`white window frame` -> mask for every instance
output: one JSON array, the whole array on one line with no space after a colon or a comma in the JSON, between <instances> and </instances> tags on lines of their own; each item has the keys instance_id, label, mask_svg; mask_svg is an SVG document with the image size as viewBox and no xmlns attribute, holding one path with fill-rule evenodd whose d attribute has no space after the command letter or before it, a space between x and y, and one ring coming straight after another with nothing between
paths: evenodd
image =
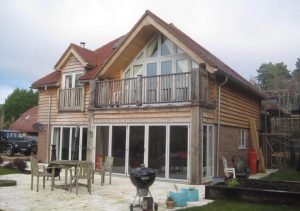
<instances>
[{"instance_id":1,"label":"white window frame","mask_svg":"<svg viewBox=\"0 0 300 211\"><path fill-rule=\"evenodd\" d=\"M66 81L66 77L68 76L72 76L72 84L71 88L75 88L76 82L76 75L80 74L84 74L84 72L82 71L78 71L74 72L71 72L63 73L63 78L62 87L60 88L65 89Z\"/></svg>"},{"instance_id":2,"label":"white window frame","mask_svg":"<svg viewBox=\"0 0 300 211\"><path fill-rule=\"evenodd\" d=\"M247 149L247 142L249 138L249 131L246 129L240 129L239 135L240 134L239 140L239 144L238 149L241 150Z\"/></svg>"}]
</instances>

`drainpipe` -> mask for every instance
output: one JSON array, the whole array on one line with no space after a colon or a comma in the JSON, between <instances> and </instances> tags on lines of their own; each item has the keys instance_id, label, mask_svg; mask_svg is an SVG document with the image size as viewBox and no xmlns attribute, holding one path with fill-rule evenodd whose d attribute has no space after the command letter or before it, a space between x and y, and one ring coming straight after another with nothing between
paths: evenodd
<instances>
[{"instance_id":1,"label":"drainpipe","mask_svg":"<svg viewBox=\"0 0 300 211\"><path fill-rule=\"evenodd\" d=\"M219 150L220 134L220 126L221 116L220 118L221 110L220 112L221 108L221 87L223 87L228 81L228 77L226 74L226 77L224 81L220 84L219 83L218 90L218 114L217 131L217 157L216 155L217 159L217 176L219 176Z\"/></svg>"},{"instance_id":2,"label":"drainpipe","mask_svg":"<svg viewBox=\"0 0 300 211\"><path fill-rule=\"evenodd\" d=\"M46 143L46 162L49 163L49 151L50 139L49 141L50 137L50 122L51 106L51 95L48 91L47 89L47 85L45 85L46 96L47 94L48 96L48 117L47 128Z\"/></svg>"}]
</instances>

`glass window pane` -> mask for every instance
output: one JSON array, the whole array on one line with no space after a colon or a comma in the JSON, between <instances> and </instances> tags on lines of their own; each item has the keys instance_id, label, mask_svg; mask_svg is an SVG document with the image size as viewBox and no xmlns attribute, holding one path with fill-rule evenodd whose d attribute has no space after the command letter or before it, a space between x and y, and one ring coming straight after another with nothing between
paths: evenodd
<instances>
[{"instance_id":1,"label":"glass window pane","mask_svg":"<svg viewBox=\"0 0 300 211\"><path fill-rule=\"evenodd\" d=\"M69 146L70 132L70 128L63 128L62 146L62 154L61 159L64 160L69 160Z\"/></svg>"},{"instance_id":2,"label":"glass window pane","mask_svg":"<svg viewBox=\"0 0 300 211\"><path fill-rule=\"evenodd\" d=\"M107 157L108 155L109 136L109 127L107 126L97 126L96 131L96 140L95 159L95 167L96 169L100 169L101 168L100 163L101 165L101 158L103 162L106 155Z\"/></svg>"},{"instance_id":3,"label":"glass window pane","mask_svg":"<svg viewBox=\"0 0 300 211\"><path fill-rule=\"evenodd\" d=\"M79 87L83 85L82 84L79 80L79 78L84 74L82 73L78 73L80 74L76 74L75 77L75 87Z\"/></svg>"},{"instance_id":4,"label":"glass window pane","mask_svg":"<svg viewBox=\"0 0 300 211\"><path fill-rule=\"evenodd\" d=\"M161 75L172 74L172 61L164 61L162 62L161 63Z\"/></svg>"},{"instance_id":5,"label":"glass window pane","mask_svg":"<svg viewBox=\"0 0 300 211\"><path fill-rule=\"evenodd\" d=\"M203 176L204 178L207 177L207 137L208 139L207 134L207 127L205 124L203 127L203 152L202 150L203 155L202 153L203 159Z\"/></svg>"},{"instance_id":6,"label":"glass window pane","mask_svg":"<svg viewBox=\"0 0 300 211\"><path fill-rule=\"evenodd\" d=\"M137 60L139 60L143 59L143 51L137 58Z\"/></svg>"},{"instance_id":7,"label":"glass window pane","mask_svg":"<svg viewBox=\"0 0 300 211\"><path fill-rule=\"evenodd\" d=\"M173 54L173 43L168 39L164 36L162 36L161 39L161 54L162 56L169 55Z\"/></svg>"},{"instance_id":8,"label":"glass window pane","mask_svg":"<svg viewBox=\"0 0 300 211\"><path fill-rule=\"evenodd\" d=\"M192 61L192 69L198 69L199 67L199 66L196 62Z\"/></svg>"},{"instance_id":9,"label":"glass window pane","mask_svg":"<svg viewBox=\"0 0 300 211\"><path fill-rule=\"evenodd\" d=\"M125 73L125 78L130 78L131 77L131 73L129 68Z\"/></svg>"},{"instance_id":10,"label":"glass window pane","mask_svg":"<svg viewBox=\"0 0 300 211\"><path fill-rule=\"evenodd\" d=\"M86 160L87 150L87 128L83 128L82 137L82 149L81 154L82 152L81 160Z\"/></svg>"},{"instance_id":11,"label":"glass window pane","mask_svg":"<svg viewBox=\"0 0 300 211\"><path fill-rule=\"evenodd\" d=\"M183 54L184 53L183 50L178 47L176 47L176 53L179 54Z\"/></svg>"},{"instance_id":12,"label":"glass window pane","mask_svg":"<svg viewBox=\"0 0 300 211\"><path fill-rule=\"evenodd\" d=\"M133 68L133 77L137 77L135 76L142 74L142 65L134 65Z\"/></svg>"},{"instance_id":13,"label":"glass window pane","mask_svg":"<svg viewBox=\"0 0 300 211\"><path fill-rule=\"evenodd\" d=\"M114 173L118 173L125 174L125 162L126 142L126 126L113 126L112 129L112 148L111 153L114 158L113 166L112 170Z\"/></svg>"},{"instance_id":14,"label":"glass window pane","mask_svg":"<svg viewBox=\"0 0 300 211\"><path fill-rule=\"evenodd\" d=\"M66 75L65 78L65 88L68 89L68 88L72 88L72 75Z\"/></svg>"},{"instance_id":15,"label":"glass window pane","mask_svg":"<svg viewBox=\"0 0 300 211\"><path fill-rule=\"evenodd\" d=\"M149 147L148 151L149 157L148 162L148 166L156 171L156 176L159 177L164 178L165 176L165 166L166 136L166 126L149 126Z\"/></svg>"},{"instance_id":16,"label":"glass window pane","mask_svg":"<svg viewBox=\"0 0 300 211\"><path fill-rule=\"evenodd\" d=\"M187 159L188 153L187 155L188 149L188 127L186 126L170 126L170 145L169 166L169 177L173 179L187 179Z\"/></svg>"},{"instance_id":17,"label":"glass window pane","mask_svg":"<svg viewBox=\"0 0 300 211\"><path fill-rule=\"evenodd\" d=\"M181 73L188 72L188 60L186 59L180 59L182 60L177 60L176 63L176 71L177 73Z\"/></svg>"},{"instance_id":18,"label":"glass window pane","mask_svg":"<svg viewBox=\"0 0 300 211\"><path fill-rule=\"evenodd\" d=\"M151 42L147 48L146 56L149 58L154 57L156 57L158 54L158 40L157 38L155 39Z\"/></svg>"},{"instance_id":19,"label":"glass window pane","mask_svg":"<svg viewBox=\"0 0 300 211\"><path fill-rule=\"evenodd\" d=\"M147 76L150 76L157 75L157 63L148 63L147 66Z\"/></svg>"}]
</instances>

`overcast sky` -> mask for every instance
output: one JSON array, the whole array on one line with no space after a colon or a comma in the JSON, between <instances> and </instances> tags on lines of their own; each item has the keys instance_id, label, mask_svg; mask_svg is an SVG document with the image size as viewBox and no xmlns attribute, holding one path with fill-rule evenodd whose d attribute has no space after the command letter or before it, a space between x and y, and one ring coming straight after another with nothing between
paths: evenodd
<instances>
[{"instance_id":1,"label":"overcast sky","mask_svg":"<svg viewBox=\"0 0 300 211\"><path fill-rule=\"evenodd\" d=\"M182 1L142 0L127 1L105 0L64 0L50 1L44 0L36 1L26 0L22 1L6 0L0 0L0 104L4 102L7 96L16 88L29 88L34 81L52 71L55 64L71 42L78 44L81 40L87 43L86 48L95 49L115 38L128 32L144 13L147 8L167 22L171 22L208 50L234 69L247 79L251 76L256 76L256 71L262 63L275 62L285 62L290 70L294 70L296 59L300 57L300 1L284 0L279 1L273 0L266 1L260 0L225 0L221 1L207 0Z\"/></svg>"}]
</instances>

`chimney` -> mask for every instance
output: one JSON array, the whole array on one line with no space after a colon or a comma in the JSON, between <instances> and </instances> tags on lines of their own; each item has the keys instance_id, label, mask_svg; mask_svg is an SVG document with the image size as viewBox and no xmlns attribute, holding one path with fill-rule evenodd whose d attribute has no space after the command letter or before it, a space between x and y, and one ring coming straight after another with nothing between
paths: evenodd
<instances>
[{"instance_id":1,"label":"chimney","mask_svg":"<svg viewBox=\"0 0 300 211\"><path fill-rule=\"evenodd\" d=\"M84 48L86 43L84 42L80 42L80 46L83 48Z\"/></svg>"}]
</instances>

